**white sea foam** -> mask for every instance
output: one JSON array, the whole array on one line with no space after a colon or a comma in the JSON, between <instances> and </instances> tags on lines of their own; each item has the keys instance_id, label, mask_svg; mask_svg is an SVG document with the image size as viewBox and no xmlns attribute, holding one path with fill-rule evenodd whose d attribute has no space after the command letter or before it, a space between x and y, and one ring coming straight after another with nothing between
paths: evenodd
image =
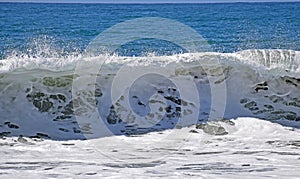
<instances>
[{"instance_id":1,"label":"white sea foam","mask_svg":"<svg viewBox=\"0 0 300 179\"><path fill-rule=\"evenodd\" d=\"M161 177L176 178L220 178L238 178L242 175L246 178L264 178L268 177L293 178L298 178L300 134L299 129L294 129L277 124L253 118L240 118L231 121L236 124L232 125L222 122L218 122L229 131L227 135L219 136L208 135L200 129L195 129L195 126L146 134L136 137L116 136L98 139L82 141L57 141L47 140L39 142L28 138L18 137L0 139L1 146L0 150L1 154L0 169L1 177L20 178L27 176L34 178L47 178L51 177L66 178L90 177L121 178L127 177L146 178L157 178ZM199 133L190 133L191 129Z\"/></svg>"},{"instance_id":2,"label":"white sea foam","mask_svg":"<svg viewBox=\"0 0 300 179\"><path fill-rule=\"evenodd\" d=\"M188 126L202 121L245 116L278 121L282 120L295 121L288 124L299 126L300 114L300 108L299 52L288 50L247 50L234 53L221 53L213 52L180 54L169 56L128 57L113 56L89 57L72 56L64 58L21 57L13 56L1 61L0 110L2 123L0 128L1 133L13 136L23 135L28 136L45 136L55 139L80 139L86 137L88 133L93 134L99 130L99 125L95 125L93 121L101 120L110 133L90 136L91 138L117 134L141 133L169 128ZM99 59L104 59L102 67L97 66ZM85 124L81 124L82 118Z\"/></svg>"},{"instance_id":3,"label":"white sea foam","mask_svg":"<svg viewBox=\"0 0 300 179\"><path fill-rule=\"evenodd\" d=\"M97 60L100 58L105 58L107 63L123 64L128 63L140 65L152 65L156 63L167 64L165 63L180 62L187 62L200 61L204 63L207 61L207 63L211 60L217 60L221 63L236 63L238 66L240 62L251 66L258 67L267 70L280 69L297 73L300 69L300 52L291 50L269 49L254 49L252 50L245 50L232 53L205 52L193 53L177 54L170 56L159 56L151 55L143 57L133 57L111 56L106 55L97 57L85 57L81 55L76 55L72 54L68 56L61 57L57 54L51 54L49 51L46 56L41 53L29 55L14 53L11 55L0 61L0 72L3 73L25 68L26 69L43 69L52 71L63 71L67 69L75 68L76 64L80 61L90 61Z\"/></svg>"}]
</instances>

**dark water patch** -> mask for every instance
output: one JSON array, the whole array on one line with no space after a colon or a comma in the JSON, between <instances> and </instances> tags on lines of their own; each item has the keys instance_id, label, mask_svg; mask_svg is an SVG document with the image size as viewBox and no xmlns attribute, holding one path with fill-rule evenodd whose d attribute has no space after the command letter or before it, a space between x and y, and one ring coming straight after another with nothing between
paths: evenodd
<instances>
[{"instance_id":1,"label":"dark water patch","mask_svg":"<svg viewBox=\"0 0 300 179\"><path fill-rule=\"evenodd\" d=\"M110 163L105 164L103 165L109 167L114 168L142 168L155 167L163 164L167 164L166 163L165 161L152 161L154 162L144 163L124 163L122 164Z\"/></svg>"},{"instance_id":2,"label":"dark water patch","mask_svg":"<svg viewBox=\"0 0 300 179\"><path fill-rule=\"evenodd\" d=\"M201 152L193 153L193 155L208 155L221 154L226 152L228 151L216 151L212 152Z\"/></svg>"},{"instance_id":3,"label":"dark water patch","mask_svg":"<svg viewBox=\"0 0 300 179\"><path fill-rule=\"evenodd\" d=\"M261 161L269 161L269 159L263 158L256 158L256 160Z\"/></svg>"},{"instance_id":4,"label":"dark water patch","mask_svg":"<svg viewBox=\"0 0 300 179\"><path fill-rule=\"evenodd\" d=\"M39 162L41 161L33 162L29 162L31 161L25 162L25 161L23 162L8 162L0 163L0 169L7 170L35 170L39 169L48 170L52 170L59 167L67 169L66 166L76 166L74 165L83 166L97 166L99 165L95 163L77 162L68 161L48 162Z\"/></svg>"},{"instance_id":5,"label":"dark water patch","mask_svg":"<svg viewBox=\"0 0 300 179\"><path fill-rule=\"evenodd\" d=\"M53 167L48 167L43 170L51 170L55 168Z\"/></svg>"},{"instance_id":6,"label":"dark water patch","mask_svg":"<svg viewBox=\"0 0 300 179\"><path fill-rule=\"evenodd\" d=\"M264 90L265 91L269 89L267 81L264 81L266 82L259 83L256 85L254 87L255 92L259 92L260 90Z\"/></svg>"},{"instance_id":7,"label":"dark water patch","mask_svg":"<svg viewBox=\"0 0 300 179\"><path fill-rule=\"evenodd\" d=\"M164 148L154 148L151 150L162 151L169 151L178 152L180 149Z\"/></svg>"},{"instance_id":8,"label":"dark water patch","mask_svg":"<svg viewBox=\"0 0 300 179\"><path fill-rule=\"evenodd\" d=\"M300 155L300 153L292 152L287 152L283 151L279 152L275 151L271 151L270 153L281 155L285 155L298 156Z\"/></svg>"},{"instance_id":9,"label":"dark water patch","mask_svg":"<svg viewBox=\"0 0 300 179\"><path fill-rule=\"evenodd\" d=\"M3 138L9 135L10 134L12 133L8 131L4 131L6 132L0 132L0 138Z\"/></svg>"},{"instance_id":10,"label":"dark water patch","mask_svg":"<svg viewBox=\"0 0 300 179\"><path fill-rule=\"evenodd\" d=\"M210 163L190 164L186 164L181 167L176 168L176 170L185 171L191 171L198 172L202 170L203 171L215 172L230 173L249 172L262 172L273 171L277 169L278 168L271 167L267 167L257 168L257 167L247 163L239 165L230 164L223 162L217 162L215 163Z\"/></svg>"},{"instance_id":11,"label":"dark water patch","mask_svg":"<svg viewBox=\"0 0 300 179\"><path fill-rule=\"evenodd\" d=\"M235 151L237 152L233 152L232 154L245 155L251 155L260 153L264 153L267 151Z\"/></svg>"},{"instance_id":12,"label":"dark water patch","mask_svg":"<svg viewBox=\"0 0 300 179\"><path fill-rule=\"evenodd\" d=\"M85 173L85 175L90 176L96 175L98 173L94 172L87 172L89 173Z\"/></svg>"},{"instance_id":13,"label":"dark water patch","mask_svg":"<svg viewBox=\"0 0 300 179\"><path fill-rule=\"evenodd\" d=\"M16 124L9 122L5 122L4 125L7 125L8 128L15 129L19 129L20 127Z\"/></svg>"},{"instance_id":14,"label":"dark water patch","mask_svg":"<svg viewBox=\"0 0 300 179\"><path fill-rule=\"evenodd\" d=\"M206 133L212 135L224 135L228 134L228 133L225 128L220 125L221 124L209 122L208 123L198 124L196 125L196 129L201 129Z\"/></svg>"},{"instance_id":15,"label":"dark water patch","mask_svg":"<svg viewBox=\"0 0 300 179\"><path fill-rule=\"evenodd\" d=\"M5 143L0 143L0 147L4 146L8 146L11 147L15 145L16 145L16 143L12 143L4 142Z\"/></svg>"},{"instance_id":16,"label":"dark water patch","mask_svg":"<svg viewBox=\"0 0 300 179\"><path fill-rule=\"evenodd\" d=\"M62 145L67 146L74 146L76 144L72 143L62 143Z\"/></svg>"},{"instance_id":17,"label":"dark water patch","mask_svg":"<svg viewBox=\"0 0 300 179\"><path fill-rule=\"evenodd\" d=\"M28 145L35 145L35 143L29 141L25 138L23 136L19 136L17 140L18 142Z\"/></svg>"},{"instance_id":18,"label":"dark water patch","mask_svg":"<svg viewBox=\"0 0 300 179\"><path fill-rule=\"evenodd\" d=\"M39 168L40 168L42 167L37 165L23 166L1 166L0 164L0 169L5 170L35 170Z\"/></svg>"},{"instance_id":19,"label":"dark water patch","mask_svg":"<svg viewBox=\"0 0 300 179\"><path fill-rule=\"evenodd\" d=\"M277 147L284 147L289 146L296 147L300 147L300 141L298 140L284 141L278 140L274 140L272 141L268 141L265 143L276 146Z\"/></svg>"}]
</instances>

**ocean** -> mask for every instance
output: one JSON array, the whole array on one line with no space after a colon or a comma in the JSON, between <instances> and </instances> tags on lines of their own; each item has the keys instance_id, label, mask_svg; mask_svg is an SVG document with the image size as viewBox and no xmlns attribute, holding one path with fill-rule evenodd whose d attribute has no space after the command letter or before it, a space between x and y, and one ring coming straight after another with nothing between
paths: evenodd
<instances>
[{"instance_id":1,"label":"ocean","mask_svg":"<svg viewBox=\"0 0 300 179\"><path fill-rule=\"evenodd\" d=\"M145 4L126 4L0 3L0 154L0 177L61 178L101 177L114 178L126 177L141 178L179 177L198 178L269 178L299 178L300 142L300 3L292 2L271 3Z\"/></svg>"}]
</instances>

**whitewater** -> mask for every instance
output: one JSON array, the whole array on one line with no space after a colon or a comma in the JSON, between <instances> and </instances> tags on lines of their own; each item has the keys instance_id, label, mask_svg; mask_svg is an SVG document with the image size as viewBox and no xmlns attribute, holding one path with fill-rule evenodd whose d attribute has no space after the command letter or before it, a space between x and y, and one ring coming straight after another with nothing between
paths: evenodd
<instances>
[{"instance_id":1,"label":"whitewater","mask_svg":"<svg viewBox=\"0 0 300 179\"><path fill-rule=\"evenodd\" d=\"M158 56L152 55L137 57L111 56L107 55L94 57L71 56L65 57L50 57L15 55L8 57L0 62L1 80L1 117L0 132L1 158L0 169L1 177L21 178L28 175L34 178L65 178L134 177L138 178L146 176L153 178L165 177L176 178L180 177L199 178L219 177L226 178L234 178L243 174L245 178L264 178L280 176L280 178L298 178L299 153L300 79L299 72L300 52L291 50L269 49L254 49L230 53L207 52L176 54L169 56Z\"/></svg>"},{"instance_id":2,"label":"whitewater","mask_svg":"<svg viewBox=\"0 0 300 179\"><path fill-rule=\"evenodd\" d=\"M172 178L186 177L191 178L237 178L241 175L245 178L299 178L299 157L300 133L299 129L284 126L267 121L251 118L240 118L227 122L214 122L210 125L223 126L229 133L225 135L214 135L208 134L193 126L180 129L167 130L160 132L154 132L142 135L128 137L124 136L118 136L80 141L76 140L60 141L35 139L22 137L1 138L1 156L0 169L1 177L24 178L28 176L32 178L97 178L101 177L110 178L122 178L127 177L142 178L146 177L157 178L165 177Z\"/></svg>"},{"instance_id":3,"label":"whitewater","mask_svg":"<svg viewBox=\"0 0 300 179\"><path fill-rule=\"evenodd\" d=\"M1 127L2 133L7 133L11 136L37 136L41 134L53 139L72 139L81 138L80 121L94 120L94 111L100 112L99 117L113 134L124 134L128 126L136 126L132 130L137 130L144 125L145 130L173 128L177 125L186 126L209 120L230 119L240 117L255 117L277 122L286 121L289 125L298 126L300 101L299 90L300 81L299 72L299 52L288 50L246 50L233 53L221 53L211 52L179 54L170 56L125 57L110 56L82 58L78 57L69 57L65 59L16 57L1 61L1 113L5 118ZM96 65L100 58L103 62L101 69ZM138 124L140 120L152 121L147 124ZM98 130L91 127L90 131L85 131L93 133ZM105 136L108 134L96 134Z\"/></svg>"}]
</instances>

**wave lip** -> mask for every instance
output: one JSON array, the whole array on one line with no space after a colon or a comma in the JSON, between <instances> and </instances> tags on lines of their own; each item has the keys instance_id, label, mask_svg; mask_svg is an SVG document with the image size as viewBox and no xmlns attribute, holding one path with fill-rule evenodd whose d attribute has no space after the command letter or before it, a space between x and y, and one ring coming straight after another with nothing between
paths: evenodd
<instances>
[{"instance_id":1,"label":"wave lip","mask_svg":"<svg viewBox=\"0 0 300 179\"><path fill-rule=\"evenodd\" d=\"M269 70L276 69L283 69L288 72L300 72L300 52L292 50L270 49L250 49L248 50L244 50L232 53L206 52L193 53L175 54L171 56L154 56L150 54L149 56L135 57L109 56L105 55L103 56L109 58L111 62L116 63L123 63L127 61L131 63L135 61L140 65L151 65L151 63L155 63L154 60L159 63L160 62L165 63L166 60L168 63L176 61L188 62L200 60L205 61L205 58L207 61L215 59L221 62L225 60L232 63L242 63L246 64L251 65ZM82 60L86 61L90 61L97 60L97 57L85 57L81 55L76 55L72 54L68 56L60 57L56 56L52 57L46 56L26 55L22 55L14 54L0 61L0 73L5 73L24 68L25 69L41 69L57 71L62 71L66 69L75 69L76 63Z\"/></svg>"}]
</instances>

